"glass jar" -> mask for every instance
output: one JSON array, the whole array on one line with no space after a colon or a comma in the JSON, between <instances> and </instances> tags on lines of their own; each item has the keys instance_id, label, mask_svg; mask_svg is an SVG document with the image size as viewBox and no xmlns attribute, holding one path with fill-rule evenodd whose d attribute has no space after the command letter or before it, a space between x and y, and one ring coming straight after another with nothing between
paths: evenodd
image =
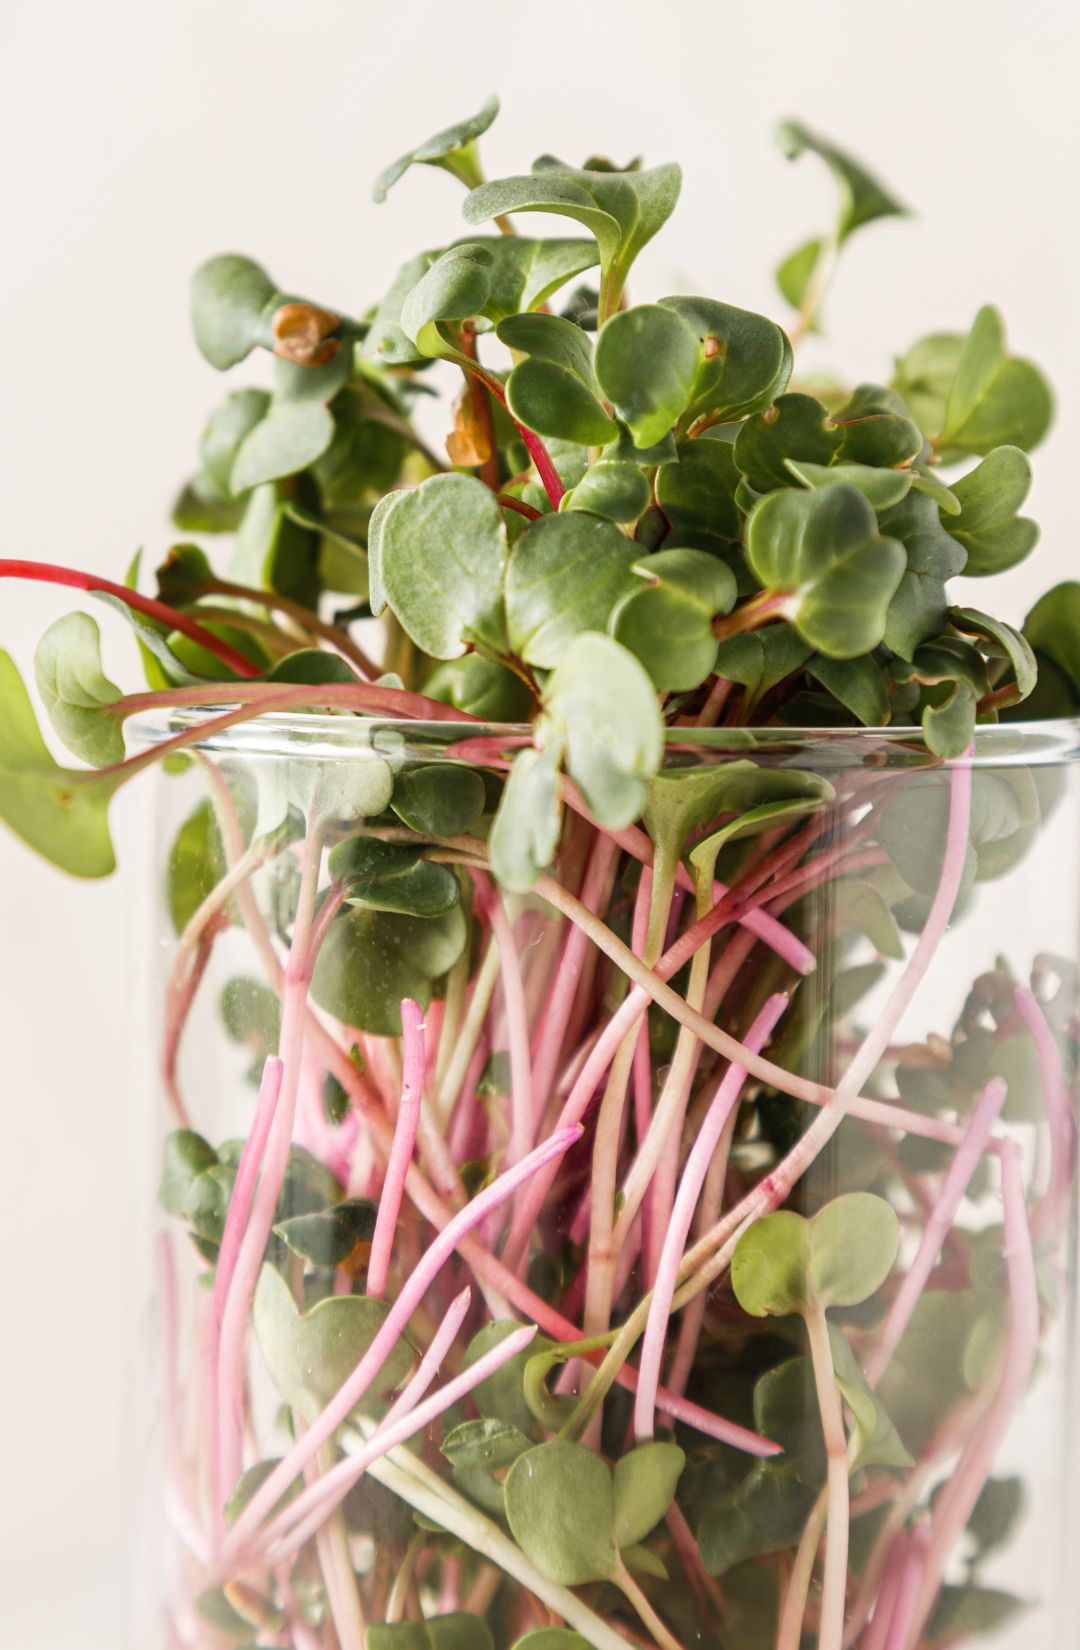
<instances>
[{"instance_id":1,"label":"glass jar","mask_svg":"<svg viewBox=\"0 0 1080 1650\"><path fill-rule=\"evenodd\" d=\"M484 839L504 774L529 730L296 714L210 735L160 780L154 1005L160 1204L154 1295L160 1375L132 1411L144 1484L133 1646L310 1650L621 1650L626 1644L728 1650L902 1650L993 1641L1005 1650L1075 1644L1077 1508L1074 1334L1080 723L984 726L964 761L937 763L907 731L673 729L640 826L605 833L570 794L554 865L527 894L505 892L490 876ZM135 739L159 744L199 713L140 719Z\"/></svg>"}]
</instances>

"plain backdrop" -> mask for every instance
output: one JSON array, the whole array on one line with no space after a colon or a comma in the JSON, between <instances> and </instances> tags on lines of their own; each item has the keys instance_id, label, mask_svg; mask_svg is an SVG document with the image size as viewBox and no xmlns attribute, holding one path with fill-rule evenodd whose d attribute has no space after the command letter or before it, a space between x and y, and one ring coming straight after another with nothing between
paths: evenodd
<instances>
[{"instance_id":1,"label":"plain backdrop","mask_svg":"<svg viewBox=\"0 0 1080 1650\"><path fill-rule=\"evenodd\" d=\"M1034 560L1005 579L995 609L1016 620L1046 584L1074 574L1080 505L1078 339L1076 8L1062 0L940 0L932 7L808 0L619 0L619 4L352 0L8 0L4 8L0 132L4 253L0 263L0 549L120 575L140 544L152 565L169 544L168 503L190 464L202 416L223 386L192 346L186 317L188 273L208 253L239 249L260 258L283 285L356 311L367 307L409 253L457 234L459 186L439 171L411 172L381 209L370 202L370 180L389 158L500 91L505 111L483 147L490 175L525 170L537 152L683 161L687 180L677 216L641 261L635 296L692 289L783 316L769 273L781 256L830 220L832 182L814 159L788 165L771 142L776 119L795 114L861 154L915 210L911 221L876 225L852 244L829 305L829 334L812 359L856 378L888 375L891 354L930 329L962 329L986 300L1002 306L1015 347L1046 364L1061 390L1058 426L1039 454L1031 507L1045 531ZM155 1171L132 1150L132 1110L155 1104L151 1083L132 1067L148 887L139 858L146 803L131 795L113 810L124 871L103 885L70 883L6 836L0 837L0 1081L4 1118L0 1219L6 1249L0 1339L0 1577L4 1643L30 1650L117 1650L126 1565L120 1444L138 1359L130 1297L133 1184ZM72 605L61 592L0 583L0 639L26 671L40 630ZM119 625L106 644L109 673L135 681L133 646Z\"/></svg>"}]
</instances>

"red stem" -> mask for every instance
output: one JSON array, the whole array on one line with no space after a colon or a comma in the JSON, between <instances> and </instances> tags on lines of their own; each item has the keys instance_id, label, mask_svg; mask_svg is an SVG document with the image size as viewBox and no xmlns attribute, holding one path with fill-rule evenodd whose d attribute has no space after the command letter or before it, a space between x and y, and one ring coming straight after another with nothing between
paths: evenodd
<instances>
[{"instance_id":1,"label":"red stem","mask_svg":"<svg viewBox=\"0 0 1080 1650\"><path fill-rule=\"evenodd\" d=\"M239 676L251 678L261 674L260 668L196 621L152 598L143 596L125 586L104 578L54 564L14 559L0 559L0 576L65 586L89 593L100 592L116 598L134 611L168 625L211 653Z\"/></svg>"},{"instance_id":2,"label":"red stem","mask_svg":"<svg viewBox=\"0 0 1080 1650\"><path fill-rule=\"evenodd\" d=\"M543 443L537 435L522 425L517 424L519 431L535 466L554 510L558 510L565 491L552 460Z\"/></svg>"},{"instance_id":3,"label":"red stem","mask_svg":"<svg viewBox=\"0 0 1080 1650\"><path fill-rule=\"evenodd\" d=\"M540 437L519 422L508 409L504 384L499 379L472 362L469 370L489 391L507 411L517 427L544 486L553 509L557 511L565 491L549 453Z\"/></svg>"},{"instance_id":4,"label":"red stem","mask_svg":"<svg viewBox=\"0 0 1080 1650\"><path fill-rule=\"evenodd\" d=\"M504 492L497 492L496 498L501 507L515 512L531 521L539 519L542 513L533 506Z\"/></svg>"}]
</instances>

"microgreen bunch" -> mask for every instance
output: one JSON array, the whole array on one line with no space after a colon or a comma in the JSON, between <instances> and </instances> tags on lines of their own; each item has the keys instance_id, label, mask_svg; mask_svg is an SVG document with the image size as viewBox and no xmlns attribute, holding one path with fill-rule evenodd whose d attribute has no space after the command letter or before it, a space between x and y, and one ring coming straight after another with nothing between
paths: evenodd
<instances>
[{"instance_id":1,"label":"microgreen bunch","mask_svg":"<svg viewBox=\"0 0 1080 1650\"><path fill-rule=\"evenodd\" d=\"M1061 586L1036 605L1022 630L951 598L949 580L1010 569L1034 548L1038 529L1020 514L1052 401L1039 369L1009 352L997 310L907 348L887 384L821 385L801 376L793 350L820 321L833 272L850 236L905 209L863 166L798 124L781 129L785 151L824 160L840 189L835 225L787 256L777 275L791 327L709 297L631 298L633 263L677 206L679 167L539 158L529 173L486 181L477 144L498 113L496 101L391 164L375 187L380 201L422 163L464 184L465 237L445 226L362 315L296 294L241 254L211 257L192 282L197 347L223 373L268 355L270 387L234 387L209 416L173 516L182 533L144 596L138 559L122 584L51 565L2 560L0 572L95 593L134 627L147 688L125 695L104 675L96 620L73 612L44 635L36 683L56 733L85 767L54 760L12 660L0 654L0 818L65 871L93 878L113 869L108 804L127 779L157 763L207 789L174 833L163 889L176 940L164 1002L161 1074L175 1116L164 1159L166 1305L194 1272L203 1288L197 1335L168 1319L170 1508L188 1556L169 1610L175 1644L328 1650L621 1650L627 1643L734 1650L936 1650L1012 1617L1021 1602L982 1583L980 1565L1021 1511L1017 1486L990 1474L1034 1368L1075 1176L1076 974L1067 959L1037 958L1029 988L1004 956L977 979L949 1035L903 1044L900 1022L967 901L1023 862L1057 796L1045 772L967 765L978 726L1080 707L1080 585ZM246 1136L217 1142L188 1089L181 1055L193 1005L219 969L225 934L248 945L249 974L229 963L219 1011L256 1093ZM1034 1123L1046 1138L1028 1186L1012 1131ZM249 756L231 731L262 718L280 745ZM444 447L429 439L431 392L453 405ZM987 1224L985 1199L1001 1191L1003 1224ZM531 214L570 221L539 238ZM262 1386L286 1423L265 1422Z\"/></svg>"}]
</instances>

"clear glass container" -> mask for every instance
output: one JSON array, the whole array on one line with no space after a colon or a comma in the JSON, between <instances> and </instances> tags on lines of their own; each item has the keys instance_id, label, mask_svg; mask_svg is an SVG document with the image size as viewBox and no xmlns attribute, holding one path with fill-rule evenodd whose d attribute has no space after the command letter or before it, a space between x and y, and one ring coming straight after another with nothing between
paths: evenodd
<instances>
[{"instance_id":1,"label":"clear glass container","mask_svg":"<svg viewBox=\"0 0 1080 1650\"><path fill-rule=\"evenodd\" d=\"M507 766L529 730L299 715L256 721L207 737L159 779L153 998L155 1156L161 1185L152 1281L155 1358L139 1371L131 1418L141 1483L132 1649L246 1646L302 1650L620 1650L625 1644L727 1650L913 1650L990 1641L1008 1650L1075 1650L1077 1590L1075 1083L1080 932L1080 723L984 726L968 759L940 764L907 731L674 730L641 826L604 833L571 795L555 863L529 894L506 893L490 876L484 840ZM136 741L159 744L200 718L190 713L138 721Z\"/></svg>"}]
</instances>

